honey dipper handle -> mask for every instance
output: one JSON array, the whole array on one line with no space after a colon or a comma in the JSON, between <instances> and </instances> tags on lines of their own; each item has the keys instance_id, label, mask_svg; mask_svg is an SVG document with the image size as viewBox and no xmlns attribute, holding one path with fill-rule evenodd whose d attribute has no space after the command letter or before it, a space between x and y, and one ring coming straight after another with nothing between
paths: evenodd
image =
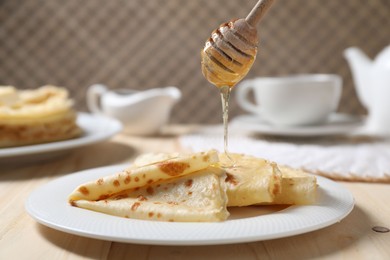
<instances>
[{"instance_id":1,"label":"honey dipper handle","mask_svg":"<svg viewBox=\"0 0 390 260\"><path fill-rule=\"evenodd\" d=\"M254 27L255 27L268 10L272 4L274 0L259 0L257 3L245 19L248 24Z\"/></svg>"}]
</instances>

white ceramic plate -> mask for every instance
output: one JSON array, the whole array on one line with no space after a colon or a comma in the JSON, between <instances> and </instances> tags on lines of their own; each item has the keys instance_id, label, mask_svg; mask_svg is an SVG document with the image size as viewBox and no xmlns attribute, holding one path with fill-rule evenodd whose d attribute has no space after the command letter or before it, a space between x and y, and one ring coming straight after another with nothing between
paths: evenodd
<instances>
[{"instance_id":1,"label":"white ceramic plate","mask_svg":"<svg viewBox=\"0 0 390 260\"><path fill-rule=\"evenodd\" d=\"M354 205L354 200L351 193L335 182L322 177L318 177L319 189L319 197L317 205L303 206L277 207L264 206L235 208L227 221L216 223L179 223L129 219L117 217L70 206L67 201L68 196L79 184L112 174L125 168L124 164L113 166L92 169L68 175L50 182L33 192L27 200L25 206L28 213L38 222L54 229L69 233L87 237L113 241L143 244L166 245L204 245L238 243L272 239L296 235L320 229L340 221L350 213Z\"/></svg>"},{"instance_id":2,"label":"white ceramic plate","mask_svg":"<svg viewBox=\"0 0 390 260\"><path fill-rule=\"evenodd\" d=\"M47 143L16 147L6 148L0 148L0 158L7 158L37 154L52 153L59 152L99 142L107 139L119 132L122 128L122 124L117 120L101 116L97 116L86 113L78 113L77 123L83 130L83 135L77 138L66 140Z\"/></svg>"},{"instance_id":3,"label":"white ceramic plate","mask_svg":"<svg viewBox=\"0 0 390 260\"><path fill-rule=\"evenodd\" d=\"M302 126L286 127L288 126L275 126L270 124L263 120L260 116L254 115L245 115L239 116L233 119L231 123L232 127L240 128L246 130L257 133L263 134L283 136L311 136L334 135L345 134L357 131L359 127L361 127L363 122L362 118L345 114L335 113L330 116L327 122L318 125Z\"/></svg>"}]
</instances>

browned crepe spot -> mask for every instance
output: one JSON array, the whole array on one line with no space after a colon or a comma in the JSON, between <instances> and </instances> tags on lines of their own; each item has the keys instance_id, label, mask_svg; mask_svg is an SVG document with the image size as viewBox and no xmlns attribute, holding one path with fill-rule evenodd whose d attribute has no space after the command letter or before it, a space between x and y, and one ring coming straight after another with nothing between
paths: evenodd
<instances>
[{"instance_id":1,"label":"browned crepe spot","mask_svg":"<svg viewBox=\"0 0 390 260\"><path fill-rule=\"evenodd\" d=\"M121 199L128 198L128 195L126 194L118 194L120 195L116 195L113 199L117 200Z\"/></svg>"},{"instance_id":2,"label":"browned crepe spot","mask_svg":"<svg viewBox=\"0 0 390 260\"><path fill-rule=\"evenodd\" d=\"M135 202L131 207L132 212L133 211L137 210L137 209L141 204L139 202Z\"/></svg>"},{"instance_id":3,"label":"browned crepe spot","mask_svg":"<svg viewBox=\"0 0 390 260\"><path fill-rule=\"evenodd\" d=\"M185 186L189 188L192 186L193 182L193 181L194 180L190 179L185 182Z\"/></svg>"},{"instance_id":4,"label":"browned crepe spot","mask_svg":"<svg viewBox=\"0 0 390 260\"><path fill-rule=\"evenodd\" d=\"M168 162L163 162L158 164L158 167L165 173L171 176L176 176L182 174L184 171L185 170L191 166L187 163L179 162L174 162L166 161Z\"/></svg>"},{"instance_id":5,"label":"browned crepe spot","mask_svg":"<svg viewBox=\"0 0 390 260\"><path fill-rule=\"evenodd\" d=\"M97 200L103 200L108 198L111 196L108 194L102 194L102 196L101 194Z\"/></svg>"},{"instance_id":6,"label":"browned crepe spot","mask_svg":"<svg viewBox=\"0 0 390 260\"><path fill-rule=\"evenodd\" d=\"M139 201L147 201L147 198L142 195L140 195L137 197Z\"/></svg>"},{"instance_id":7,"label":"browned crepe spot","mask_svg":"<svg viewBox=\"0 0 390 260\"><path fill-rule=\"evenodd\" d=\"M88 187L87 189L85 186L81 186L80 188L79 186L79 191L84 195L88 195L89 193Z\"/></svg>"},{"instance_id":8,"label":"browned crepe spot","mask_svg":"<svg viewBox=\"0 0 390 260\"><path fill-rule=\"evenodd\" d=\"M278 177L274 175L273 178L275 182L274 187L272 191L272 194L275 195L279 194L281 192L281 188L279 183L277 182L278 178Z\"/></svg>"},{"instance_id":9,"label":"browned crepe spot","mask_svg":"<svg viewBox=\"0 0 390 260\"><path fill-rule=\"evenodd\" d=\"M131 181L131 178L128 174L124 180L124 183L127 184Z\"/></svg>"},{"instance_id":10,"label":"browned crepe spot","mask_svg":"<svg viewBox=\"0 0 390 260\"><path fill-rule=\"evenodd\" d=\"M232 175L228 173L226 173L226 177L227 176L225 180L225 182L231 183L233 185L237 185L238 183L237 179Z\"/></svg>"},{"instance_id":11,"label":"browned crepe spot","mask_svg":"<svg viewBox=\"0 0 390 260\"><path fill-rule=\"evenodd\" d=\"M155 190L151 187L148 187L146 190L148 194L153 195L154 191Z\"/></svg>"}]
</instances>

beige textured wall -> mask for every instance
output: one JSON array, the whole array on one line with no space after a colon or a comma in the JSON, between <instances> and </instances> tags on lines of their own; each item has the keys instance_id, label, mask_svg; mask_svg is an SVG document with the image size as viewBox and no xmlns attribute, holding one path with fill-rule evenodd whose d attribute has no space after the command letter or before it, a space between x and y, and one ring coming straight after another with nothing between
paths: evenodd
<instances>
[{"instance_id":1,"label":"beige textured wall","mask_svg":"<svg viewBox=\"0 0 390 260\"><path fill-rule=\"evenodd\" d=\"M1 0L0 8L0 84L13 85L22 88L32 88L49 83L68 87L76 100L78 109L85 110L85 91L88 86L98 82L106 84L113 88L125 88L143 89L171 85L179 86L183 93L183 99L175 108L172 121L183 123L221 123L221 109L218 91L203 79L200 69L200 50L211 31L221 23L234 18L244 17L254 4L255 0L238 1L228 0L82 0ZM297 73L338 73L344 78L344 88L340 111L357 114L366 112L357 101L349 69L342 55L343 50L350 46L359 46L372 58L385 46L390 43L390 0L278 0L259 27L261 48L255 64L248 77L281 75ZM243 113L232 99L231 116Z\"/></svg>"}]
</instances>

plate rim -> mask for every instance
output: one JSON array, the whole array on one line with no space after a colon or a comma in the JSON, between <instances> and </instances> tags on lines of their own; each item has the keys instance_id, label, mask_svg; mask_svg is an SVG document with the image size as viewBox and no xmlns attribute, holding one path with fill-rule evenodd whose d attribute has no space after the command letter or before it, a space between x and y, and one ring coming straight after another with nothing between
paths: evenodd
<instances>
[{"instance_id":1,"label":"plate rim","mask_svg":"<svg viewBox=\"0 0 390 260\"><path fill-rule=\"evenodd\" d=\"M102 176L106 176L108 172L115 172L129 166L121 164L96 168L80 171L57 178L43 185L32 192L27 199L25 203L25 208L28 214L39 223L54 229L64 232L90 238L127 243L154 245L213 245L239 243L267 240L286 237L297 235L321 229L341 221L353 210L355 204L353 196L350 192L339 184L325 177L317 176L317 180L321 187L330 187L344 194L347 207L333 217L322 222L304 226L303 228L289 230L283 233L253 234L249 235L218 237L207 237L201 236L191 240L191 235L186 233L195 231L202 234L202 229L213 230L219 230L222 228L237 228L241 223L248 224L264 224L275 218L283 218L286 214L294 217L294 212L304 212L318 210L325 205L291 206L274 213L259 216L240 219L227 220L222 222L199 223L193 222L188 223L180 222L164 222L145 220L127 219L78 208L72 207L68 204L66 198L62 197L64 200L56 210L61 209L76 215L67 216L67 220L56 220L50 219L50 209L45 208L42 213L37 206L37 199L44 194L46 190L60 184L68 189L65 197L70 194L69 188L64 183L73 183L72 190L85 181ZM71 227L64 223L77 216L90 217L95 221L102 221L103 224L110 226L130 228L137 230L138 226L147 227L147 229L156 230L156 228L179 230L184 234L171 238L166 238L168 233L164 233L164 237L154 234L155 237L149 238L137 236L124 237L123 233L115 235L115 232L111 230L94 230L90 223L85 222L88 226L82 226L73 225ZM48 200L52 199L56 196L49 196ZM298 214L297 219L304 217ZM82 218L82 222L87 220ZM45 205L51 204L46 202Z\"/></svg>"},{"instance_id":2,"label":"plate rim","mask_svg":"<svg viewBox=\"0 0 390 260\"><path fill-rule=\"evenodd\" d=\"M23 146L13 147L0 148L0 158L4 158L28 155L37 154L54 151L60 151L79 147L99 142L108 139L118 133L123 129L123 125L120 121L116 119L98 115L82 112L77 112L77 121L80 127L84 132L80 137L64 140L51 142L47 143L27 145ZM109 131L97 131L93 127L91 132L91 128L87 128L84 123L87 120L94 120L96 124L104 124L109 126Z\"/></svg>"}]
</instances>

